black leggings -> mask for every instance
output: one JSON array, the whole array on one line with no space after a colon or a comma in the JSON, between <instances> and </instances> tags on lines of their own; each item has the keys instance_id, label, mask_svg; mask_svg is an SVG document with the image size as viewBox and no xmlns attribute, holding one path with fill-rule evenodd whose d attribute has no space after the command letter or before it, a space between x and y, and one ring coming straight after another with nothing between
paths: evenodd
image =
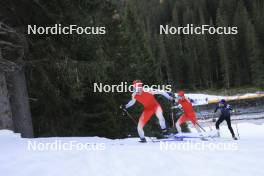
<instances>
[{"instance_id":1,"label":"black leggings","mask_svg":"<svg viewBox=\"0 0 264 176\"><path fill-rule=\"evenodd\" d=\"M233 137L234 136L235 136L233 129L231 125L231 123L230 116L225 116L227 117L221 116L220 116L215 125L217 130L218 129L219 129L220 122L221 124L225 119L227 123L227 125L229 130Z\"/></svg>"}]
</instances>

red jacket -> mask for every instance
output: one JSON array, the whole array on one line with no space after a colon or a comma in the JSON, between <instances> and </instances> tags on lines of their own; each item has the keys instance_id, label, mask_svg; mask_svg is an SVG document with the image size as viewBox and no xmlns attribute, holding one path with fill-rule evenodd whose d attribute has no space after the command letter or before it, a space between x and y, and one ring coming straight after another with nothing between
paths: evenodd
<instances>
[{"instance_id":1,"label":"red jacket","mask_svg":"<svg viewBox=\"0 0 264 176\"><path fill-rule=\"evenodd\" d=\"M184 113L188 115L189 114L194 114L195 112L194 111L191 103L188 99L184 98L184 99L178 101L178 103L182 106Z\"/></svg>"},{"instance_id":2,"label":"red jacket","mask_svg":"<svg viewBox=\"0 0 264 176\"><path fill-rule=\"evenodd\" d=\"M136 100L144 106L144 108L149 108L158 106L159 104L156 100L154 96L155 95L150 94L152 93L142 91L142 93L140 94L136 94L134 97Z\"/></svg>"}]
</instances>

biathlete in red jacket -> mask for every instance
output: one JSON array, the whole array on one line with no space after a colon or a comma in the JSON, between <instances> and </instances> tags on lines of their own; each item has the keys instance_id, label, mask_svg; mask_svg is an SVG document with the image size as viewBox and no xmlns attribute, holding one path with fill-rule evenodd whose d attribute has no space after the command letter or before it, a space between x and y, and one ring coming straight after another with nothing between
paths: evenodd
<instances>
[{"instance_id":1,"label":"biathlete in red jacket","mask_svg":"<svg viewBox=\"0 0 264 176\"><path fill-rule=\"evenodd\" d=\"M201 132L200 128L199 128L197 119L196 114L192 106L192 104L185 96L183 91L179 91L178 94L177 102L179 105L177 106L183 108L184 114L180 116L180 117L176 123L175 125L178 132L179 133L181 133L182 132L181 127L182 124L187 121L191 121L193 125L197 130L199 132Z\"/></svg>"},{"instance_id":2,"label":"biathlete in red jacket","mask_svg":"<svg viewBox=\"0 0 264 176\"><path fill-rule=\"evenodd\" d=\"M143 105L144 109L139 119L138 125L137 128L140 139L140 142L146 142L143 129L146 124L154 114L156 115L159 121L160 126L164 135L168 134L167 131L162 109L160 105L157 101L154 96L154 94L160 94L167 98L168 100L173 101L173 97L171 97L168 93L164 91L151 89L146 89L148 90L143 89L143 84L140 80L136 80L134 81L133 82L133 86L134 92L133 90L132 98L123 108L127 109L128 108L134 105L136 101Z\"/></svg>"}]
</instances>

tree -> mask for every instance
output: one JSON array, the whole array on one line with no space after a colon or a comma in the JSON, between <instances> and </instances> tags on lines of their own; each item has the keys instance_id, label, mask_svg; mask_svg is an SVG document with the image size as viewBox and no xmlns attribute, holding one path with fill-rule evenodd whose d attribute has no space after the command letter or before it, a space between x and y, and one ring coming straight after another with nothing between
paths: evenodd
<instances>
[{"instance_id":1,"label":"tree","mask_svg":"<svg viewBox=\"0 0 264 176\"><path fill-rule=\"evenodd\" d=\"M2 102L5 106L1 106L1 111L5 111L3 115L6 122L1 125L8 128L13 129L17 132L21 133L22 137L33 137L33 130L30 110L29 103L29 99L27 91L26 81L24 73L23 63L23 59L25 56L25 52L27 44L22 35L17 32L12 28L3 23L0 23L0 30L3 38L0 42L0 58L2 62L1 72L2 94ZM2 74L4 70L5 74ZM12 117L12 123L11 120L11 115ZM6 85L8 81L8 86Z\"/></svg>"},{"instance_id":2,"label":"tree","mask_svg":"<svg viewBox=\"0 0 264 176\"><path fill-rule=\"evenodd\" d=\"M230 62L231 58L230 57L230 41L227 36L222 35L218 35L218 50L220 58L222 71L224 80L224 84L226 88L230 88L231 84L231 83ZM217 20L217 26L228 26L227 17L227 13L224 6L223 0L221 0L220 3L219 7L217 11L216 22Z\"/></svg>"}]
</instances>

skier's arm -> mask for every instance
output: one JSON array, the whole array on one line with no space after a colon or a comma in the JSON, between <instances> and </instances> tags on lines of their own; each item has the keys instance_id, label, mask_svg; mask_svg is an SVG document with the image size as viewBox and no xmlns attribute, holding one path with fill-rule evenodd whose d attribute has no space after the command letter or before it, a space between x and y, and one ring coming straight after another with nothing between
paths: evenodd
<instances>
[{"instance_id":1,"label":"skier's arm","mask_svg":"<svg viewBox=\"0 0 264 176\"><path fill-rule=\"evenodd\" d=\"M151 94L159 94L163 96L169 100L172 101L173 99L173 97L172 97L165 91L154 89L153 89L149 91Z\"/></svg>"},{"instance_id":2,"label":"skier's arm","mask_svg":"<svg viewBox=\"0 0 264 176\"><path fill-rule=\"evenodd\" d=\"M214 111L215 114L219 108L219 105L217 105Z\"/></svg>"},{"instance_id":3,"label":"skier's arm","mask_svg":"<svg viewBox=\"0 0 264 176\"><path fill-rule=\"evenodd\" d=\"M126 110L127 109L134 105L136 101L135 99L131 99L125 106Z\"/></svg>"},{"instance_id":4,"label":"skier's arm","mask_svg":"<svg viewBox=\"0 0 264 176\"><path fill-rule=\"evenodd\" d=\"M232 106L228 104L227 107L231 112L233 109L234 108L230 107Z\"/></svg>"},{"instance_id":5,"label":"skier's arm","mask_svg":"<svg viewBox=\"0 0 264 176\"><path fill-rule=\"evenodd\" d=\"M134 99L134 94L132 94L132 99L125 105L125 109L127 109L133 106L136 102L135 97Z\"/></svg>"}]
</instances>

